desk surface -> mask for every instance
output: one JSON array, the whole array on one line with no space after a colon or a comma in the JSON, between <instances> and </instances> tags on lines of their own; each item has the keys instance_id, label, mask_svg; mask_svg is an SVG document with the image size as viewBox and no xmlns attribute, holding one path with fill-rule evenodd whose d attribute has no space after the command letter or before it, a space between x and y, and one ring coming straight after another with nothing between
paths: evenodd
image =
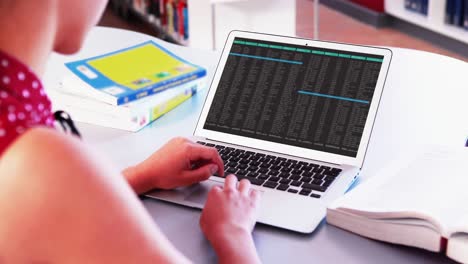
<instances>
[{"instance_id":1,"label":"desk surface","mask_svg":"<svg viewBox=\"0 0 468 264\"><path fill-rule=\"evenodd\" d=\"M468 71L468 63L435 54L412 50L392 48L393 57L384 92L363 168L361 181L377 173L379 168L403 151L411 151L421 144L427 143L449 145L462 145L468 135L468 124L466 120L468 91L466 75ZM303 263L327 263L331 262L362 263L452 263L449 259L441 255L417 249L388 244L364 238L326 224L325 220L312 235L298 234L258 224L253 234L261 259L266 263L282 263L286 262ZM148 156L173 136L191 136L208 89L206 89L138 133L133 133L84 124L78 124L86 142L108 157L119 169L136 163ZM63 62L100 54L146 41L152 39L184 58L207 69L210 79L215 71L219 53L190 49L166 43L148 36L132 32L106 28L97 28L92 31L80 53L72 57L53 55L49 63L44 78L46 87L55 87L66 72ZM198 225L200 211L147 198L143 203L157 223L175 246L196 263L216 263L216 255L201 232Z\"/></svg>"}]
</instances>

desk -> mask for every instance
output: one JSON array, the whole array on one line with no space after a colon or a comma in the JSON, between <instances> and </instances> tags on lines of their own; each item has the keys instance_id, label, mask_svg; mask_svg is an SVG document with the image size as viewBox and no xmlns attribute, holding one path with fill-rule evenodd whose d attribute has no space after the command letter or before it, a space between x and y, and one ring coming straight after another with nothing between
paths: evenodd
<instances>
[{"instance_id":1,"label":"desk","mask_svg":"<svg viewBox=\"0 0 468 264\"><path fill-rule=\"evenodd\" d=\"M468 64L451 58L414 50L393 48L393 58L362 173L362 180L375 174L381 166L403 151L411 151L419 144L428 142L447 145L462 145L468 134L468 102ZM267 263L452 263L449 259L441 255L413 248L398 246L367 239L322 223L312 235L302 235L258 224L254 232L254 237L261 259ZM133 133L83 124L77 124L86 142L111 159L116 166L121 169L141 161L173 136L190 136L193 131L207 91L206 89L160 119L138 133ZM161 44L182 57L207 69L209 78L213 76L219 53L190 49L166 43L148 36L132 32L105 28L95 28L89 36L82 51L74 57L68 57L53 55L49 63L44 78L46 87L57 86L60 79L66 72L63 62L104 53L112 50L130 46L151 39ZM159 201L147 199L142 201L157 223L175 246L196 263L216 263L216 255L201 232L198 225L200 211Z\"/></svg>"}]
</instances>

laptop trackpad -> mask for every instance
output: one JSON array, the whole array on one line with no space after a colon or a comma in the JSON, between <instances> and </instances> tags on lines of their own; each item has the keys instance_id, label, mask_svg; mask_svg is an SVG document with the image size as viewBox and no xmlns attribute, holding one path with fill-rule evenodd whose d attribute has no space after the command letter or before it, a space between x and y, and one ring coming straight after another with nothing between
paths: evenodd
<instances>
[{"instance_id":1,"label":"laptop trackpad","mask_svg":"<svg viewBox=\"0 0 468 264\"><path fill-rule=\"evenodd\" d=\"M184 201L185 201L203 206L205 203L209 192L213 186L218 185L222 187L222 183L212 181L208 180L208 181L203 182L195 186L192 187L194 187L191 193L185 197Z\"/></svg>"}]
</instances>

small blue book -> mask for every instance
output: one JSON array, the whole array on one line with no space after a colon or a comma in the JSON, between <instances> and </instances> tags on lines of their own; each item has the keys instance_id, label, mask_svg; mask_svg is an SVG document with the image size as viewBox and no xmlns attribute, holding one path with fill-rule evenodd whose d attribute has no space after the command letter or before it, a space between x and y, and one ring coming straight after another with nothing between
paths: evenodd
<instances>
[{"instance_id":1,"label":"small blue book","mask_svg":"<svg viewBox=\"0 0 468 264\"><path fill-rule=\"evenodd\" d=\"M206 70L199 66L193 64L184 60L152 41L149 41L138 45L102 55L77 61L70 62L65 64L72 74L65 78L72 78L81 80L83 85L76 87L63 87L62 92L69 93L90 98L110 104L115 105L119 105L134 101L183 84L206 76Z\"/></svg>"}]
</instances>

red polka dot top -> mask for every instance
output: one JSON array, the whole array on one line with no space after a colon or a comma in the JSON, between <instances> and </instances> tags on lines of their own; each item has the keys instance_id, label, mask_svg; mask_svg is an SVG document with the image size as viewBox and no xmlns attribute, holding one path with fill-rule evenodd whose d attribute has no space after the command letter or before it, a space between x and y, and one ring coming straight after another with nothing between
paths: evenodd
<instances>
[{"instance_id":1,"label":"red polka dot top","mask_svg":"<svg viewBox=\"0 0 468 264\"><path fill-rule=\"evenodd\" d=\"M0 51L0 157L9 145L23 133L29 129L36 126L44 126L53 127L54 123L54 117L51 107L51 103L45 93L42 85L39 79L31 70L31 69L16 59Z\"/></svg>"}]
</instances>

